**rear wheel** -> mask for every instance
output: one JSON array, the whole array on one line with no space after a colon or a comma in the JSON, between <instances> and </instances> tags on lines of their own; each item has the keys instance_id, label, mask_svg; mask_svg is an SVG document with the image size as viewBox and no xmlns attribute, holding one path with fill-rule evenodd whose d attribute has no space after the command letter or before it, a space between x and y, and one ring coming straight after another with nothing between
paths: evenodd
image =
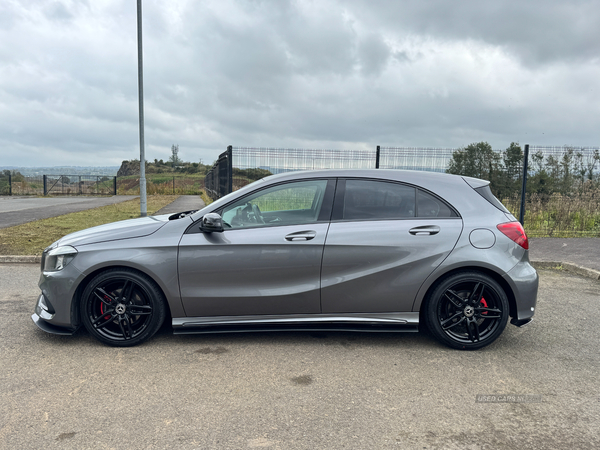
<instances>
[{"instance_id":1,"label":"rear wheel","mask_svg":"<svg viewBox=\"0 0 600 450\"><path fill-rule=\"evenodd\" d=\"M476 272L461 272L450 276L439 283L429 296L425 308L425 320L428 328L435 338L452 348L470 350L478 349L490 344L496 340L503 331L507 323L509 314L509 306L506 294L500 285L492 278L482 273Z\"/></svg>"},{"instance_id":2,"label":"rear wheel","mask_svg":"<svg viewBox=\"0 0 600 450\"><path fill-rule=\"evenodd\" d=\"M95 276L85 289L82 297L81 318L85 327L91 335L101 342L113 346L125 347L137 345L152 337L159 329L165 318L165 307L164 296L154 281L147 276L131 270L123 269L110 269Z\"/></svg>"}]
</instances>

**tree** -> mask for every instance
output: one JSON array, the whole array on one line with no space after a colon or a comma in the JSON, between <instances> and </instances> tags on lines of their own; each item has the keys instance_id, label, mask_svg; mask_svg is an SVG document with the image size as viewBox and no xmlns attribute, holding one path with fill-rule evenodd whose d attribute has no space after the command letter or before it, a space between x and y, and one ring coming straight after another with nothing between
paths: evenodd
<instances>
[{"instance_id":1,"label":"tree","mask_svg":"<svg viewBox=\"0 0 600 450\"><path fill-rule=\"evenodd\" d=\"M502 172L502 165L501 156L493 150L490 144L486 142L480 142L467 145L467 147L461 148L453 152L452 157L447 170L448 173L461 175L484 179L492 181Z\"/></svg>"},{"instance_id":2,"label":"tree","mask_svg":"<svg viewBox=\"0 0 600 450\"><path fill-rule=\"evenodd\" d=\"M170 161L172 167L174 167L181 164L181 160L178 156L179 149L179 145L178 144L176 145L172 145L171 149L172 153L171 157L169 159L169 163Z\"/></svg>"}]
</instances>

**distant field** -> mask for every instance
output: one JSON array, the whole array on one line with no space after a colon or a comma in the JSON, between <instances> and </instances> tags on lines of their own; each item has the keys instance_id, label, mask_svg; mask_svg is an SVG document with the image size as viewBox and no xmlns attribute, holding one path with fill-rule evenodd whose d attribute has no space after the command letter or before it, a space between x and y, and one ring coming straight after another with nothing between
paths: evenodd
<instances>
[{"instance_id":1,"label":"distant field","mask_svg":"<svg viewBox=\"0 0 600 450\"><path fill-rule=\"evenodd\" d=\"M0 229L0 255L38 255L50 244L67 234L87 228L121 220L136 218L140 216L140 204L139 199L115 204L28 223L8 228ZM147 196L147 210L149 215L153 214L176 199L178 196L168 195L162 196Z\"/></svg>"}]
</instances>

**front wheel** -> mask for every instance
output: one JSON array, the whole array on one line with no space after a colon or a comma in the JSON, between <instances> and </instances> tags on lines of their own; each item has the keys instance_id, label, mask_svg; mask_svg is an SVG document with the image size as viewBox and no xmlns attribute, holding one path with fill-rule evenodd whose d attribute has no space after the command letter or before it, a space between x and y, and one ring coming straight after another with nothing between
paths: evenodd
<instances>
[{"instance_id":1,"label":"front wheel","mask_svg":"<svg viewBox=\"0 0 600 450\"><path fill-rule=\"evenodd\" d=\"M112 346L127 347L142 343L154 335L162 324L165 318L165 307L164 296L156 284L148 277L135 271L124 269L109 269L94 277L83 292L81 308L81 319L88 332L99 341Z\"/></svg>"},{"instance_id":2,"label":"front wheel","mask_svg":"<svg viewBox=\"0 0 600 450\"><path fill-rule=\"evenodd\" d=\"M492 278L482 273L476 272L461 272L450 276L437 285L428 297L425 307L425 319L427 327L436 339L452 348L470 350L478 349L488 345L495 341L503 331L507 323L509 314L509 306L506 294L500 285Z\"/></svg>"}]
</instances>

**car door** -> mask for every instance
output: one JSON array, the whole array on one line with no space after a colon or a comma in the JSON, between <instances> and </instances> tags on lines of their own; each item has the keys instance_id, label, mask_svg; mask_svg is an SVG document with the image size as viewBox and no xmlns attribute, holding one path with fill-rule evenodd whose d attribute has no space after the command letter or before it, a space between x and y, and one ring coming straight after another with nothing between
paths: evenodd
<instances>
[{"instance_id":1,"label":"car door","mask_svg":"<svg viewBox=\"0 0 600 450\"><path fill-rule=\"evenodd\" d=\"M315 179L285 183L265 188L234 201L220 210L225 230L221 233L199 233L199 225L191 228L182 238L179 249L178 268L181 295L186 314L192 316L307 314L320 312L320 271L324 245L329 225L335 185L335 180Z\"/></svg>"},{"instance_id":2,"label":"car door","mask_svg":"<svg viewBox=\"0 0 600 450\"><path fill-rule=\"evenodd\" d=\"M349 179L338 181L332 220L324 249L322 275L322 313L345 313L394 312L411 311L414 299L421 284L448 255L455 246L463 227L462 220L454 210L441 199L417 187L379 180Z\"/></svg>"}]
</instances>

